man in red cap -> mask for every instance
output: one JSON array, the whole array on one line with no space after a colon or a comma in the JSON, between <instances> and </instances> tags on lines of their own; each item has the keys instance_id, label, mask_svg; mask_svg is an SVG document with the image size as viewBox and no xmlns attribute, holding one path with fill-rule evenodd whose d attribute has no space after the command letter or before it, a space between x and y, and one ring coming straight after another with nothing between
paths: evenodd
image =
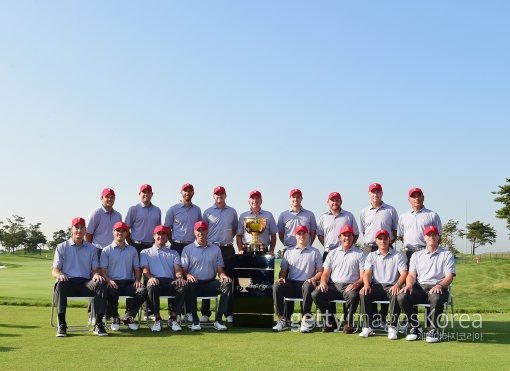
<instances>
[{"instance_id":1,"label":"man in red cap","mask_svg":"<svg viewBox=\"0 0 510 371\"><path fill-rule=\"evenodd\" d=\"M426 244L423 234L425 227L429 225L437 226L440 236L442 229L442 224L439 215L435 212L426 208L424 205L424 195L422 190L416 186L408 190L408 200L411 206L411 210L399 216L399 218L397 234L402 238L408 261L409 263L413 253L424 249Z\"/></svg>"},{"instance_id":2,"label":"man in red cap","mask_svg":"<svg viewBox=\"0 0 510 371\"><path fill-rule=\"evenodd\" d=\"M406 314L408 321L408 333L406 340L413 341L423 336L423 331L419 324L415 304L426 303L430 304L429 314L426 319L426 322L430 322L428 331L425 337L426 342L431 343L439 342L439 335L438 331L439 325L438 320L443 312L444 304L448 300L449 294L448 290L456 274L456 272L453 253L444 248L439 246L440 238L440 231L438 227L434 225L425 226L423 234L426 244L426 248L412 254L405 286L401 291L407 294L398 298L399 303Z\"/></svg>"},{"instance_id":3,"label":"man in red cap","mask_svg":"<svg viewBox=\"0 0 510 371\"><path fill-rule=\"evenodd\" d=\"M104 248L100 258L100 264L101 272L107 283L107 301L108 311L112 316L111 331L120 331L120 316L118 310L119 295L130 296L134 299L127 302L125 315L123 321L126 326L131 330L138 330L138 325L134 322L134 318L147 297L147 291L143 286L141 280L141 271L138 253L134 247L125 243L129 228L125 223L120 221L114 224L113 231L114 240L111 244Z\"/></svg>"},{"instance_id":4,"label":"man in red cap","mask_svg":"<svg viewBox=\"0 0 510 371\"><path fill-rule=\"evenodd\" d=\"M188 298L187 302L190 306L193 320L191 331L201 331L200 321L197 314L197 297L202 296L214 296L220 294L220 300L216 315L215 321L213 325L216 330L221 331L228 330L222 320L222 316L227 313L232 296L232 279L225 274L223 259L219 247L213 244L208 243L207 239L208 231L208 224L204 221L197 221L194 226L195 241L184 248L181 257L182 266L188 282ZM215 279L218 275L219 280ZM210 313L206 314L208 318Z\"/></svg>"},{"instance_id":5,"label":"man in red cap","mask_svg":"<svg viewBox=\"0 0 510 371\"><path fill-rule=\"evenodd\" d=\"M386 315L381 317L373 311L372 301L389 301L390 313L390 324L388 327L388 339L393 340L397 340L397 333L398 319L400 312L400 307L397 302L399 296L404 296L400 289L404 286L407 275L407 262L405 256L401 253L390 247L390 232L385 229L381 229L375 232L375 239L377 242L378 250L369 253L365 260L364 267L363 281L364 285L360 290L361 306L361 310L364 321L364 325L359 337L368 337L375 334L372 329L377 325L381 325L386 322Z\"/></svg>"},{"instance_id":6,"label":"man in red cap","mask_svg":"<svg viewBox=\"0 0 510 371\"><path fill-rule=\"evenodd\" d=\"M262 202L262 197L261 192L257 190L253 190L249 194L248 202L250 206L250 210L242 213L239 218L236 240L236 242L238 249L241 254L245 249L245 245L249 245L252 241L253 237L251 233L246 230L244 221L246 217L258 217L266 220L266 227L259 235L264 250L268 251L269 254L274 254L274 250L276 242L277 225L272 213L261 208Z\"/></svg>"},{"instance_id":7,"label":"man in red cap","mask_svg":"<svg viewBox=\"0 0 510 371\"><path fill-rule=\"evenodd\" d=\"M234 273L234 266L235 250L233 244L233 238L237 232L238 222L238 216L236 210L226 204L227 195L224 186L215 186L213 190L214 205L204 211L202 219L208 223L208 241L213 244L220 247L225 266L224 267L225 272L229 277L233 277ZM233 301L230 301L230 306L226 316L227 322L233 322ZM202 306L210 307L210 300L202 300Z\"/></svg>"},{"instance_id":8,"label":"man in red cap","mask_svg":"<svg viewBox=\"0 0 510 371\"><path fill-rule=\"evenodd\" d=\"M294 246L296 245L296 238L294 232L295 228L299 225L303 225L306 226L309 232L309 243L313 245L316 235L316 231L317 227L315 215L310 211L303 208L302 203L303 197L300 189L292 189L289 196L291 205L289 210L283 211L279 216L277 224L279 238L285 247Z\"/></svg>"},{"instance_id":9,"label":"man in red cap","mask_svg":"<svg viewBox=\"0 0 510 371\"><path fill-rule=\"evenodd\" d=\"M319 251L309 243L309 231L307 226L303 225L298 225L294 230L296 241L296 246L288 246L283 256L279 277L273 286L273 297L278 318L276 325L271 329L278 332L287 328L287 323L291 318L294 302L289 302L285 309L284 297L295 298L300 298L303 300L302 307L300 332L309 332L313 329L314 323L312 313L311 315L312 299L311 294L316 287L321 277L323 269L322 257Z\"/></svg>"},{"instance_id":10,"label":"man in red cap","mask_svg":"<svg viewBox=\"0 0 510 371\"><path fill-rule=\"evenodd\" d=\"M105 329L102 321L105 313L106 297L106 286L104 277L100 273L96 248L91 244L85 240L86 227L85 220L80 217L75 217L71 223L71 239L56 246L52 268L52 275L56 280L54 291L54 300L58 316L58 322L57 337L65 337L67 334L66 311L67 305L67 298L71 296L94 296L94 307L96 315L93 333L99 336L104 336L108 335Z\"/></svg>"},{"instance_id":11,"label":"man in red cap","mask_svg":"<svg viewBox=\"0 0 510 371\"><path fill-rule=\"evenodd\" d=\"M359 234L358 227L354 215L350 212L341 208L342 204L342 196L337 192L331 192L328 196L327 203L329 207L329 211L320 216L317 228L317 236L324 248L323 260L325 260L329 252L337 248L339 245L338 231L345 225L350 225L353 230L353 244L357 241Z\"/></svg>"},{"instance_id":12,"label":"man in red cap","mask_svg":"<svg viewBox=\"0 0 510 371\"><path fill-rule=\"evenodd\" d=\"M345 300L343 320L344 323L343 332L349 334L353 332L353 317L359 303L359 291L363 284L363 268L365 256L362 250L354 245L354 228L350 225L346 224L341 228L339 233L340 247L333 250L329 253L324 263L324 269L319 285L312 294L312 298L325 318L322 332L332 332L334 328L333 320L338 325L336 315L331 315L329 302L332 300Z\"/></svg>"}]
</instances>

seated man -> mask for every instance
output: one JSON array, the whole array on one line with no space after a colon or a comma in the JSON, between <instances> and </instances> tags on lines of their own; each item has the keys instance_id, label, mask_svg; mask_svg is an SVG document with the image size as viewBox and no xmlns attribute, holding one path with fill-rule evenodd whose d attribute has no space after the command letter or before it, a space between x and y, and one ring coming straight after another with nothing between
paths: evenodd
<instances>
[{"instance_id":1,"label":"seated man","mask_svg":"<svg viewBox=\"0 0 510 371\"><path fill-rule=\"evenodd\" d=\"M354 245L354 240L353 229L351 225L346 224L340 230L339 236L340 246L329 252L324 263L324 270L321 277L320 284L312 294L312 298L325 318L322 332L332 332L334 329L332 320L336 322L336 318L331 319L329 301L334 300L345 300L344 309L344 323L343 332L349 334L354 332L353 325L354 314L359 303L359 290L363 285L362 277L364 260L365 256L362 250Z\"/></svg>"},{"instance_id":2,"label":"seated man","mask_svg":"<svg viewBox=\"0 0 510 371\"><path fill-rule=\"evenodd\" d=\"M285 296L294 298L298 297L303 299L302 312L302 318L300 332L310 332L313 328L313 316L311 315L312 299L311 294L316 287L319 280L322 274L323 267L321 254L317 249L309 244L309 232L307 226L300 225L295 228L294 232L297 242L295 246L286 248L281 264L281 268L278 279L273 287L273 297L277 314L279 318L272 331L281 331L285 329L288 318L289 320L293 309L293 302L287 303L287 318L285 318L284 301Z\"/></svg>"},{"instance_id":3,"label":"seated man","mask_svg":"<svg viewBox=\"0 0 510 371\"><path fill-rule=\"evenodd\" d=\"M102 321L105 313L106 293L106 285L103 278L100 273L96 248L84 239L86 231L85 221L82 217L77 217L72 220L71 227L71 239L58 245L55 251L52 269L52 276L56 278L56 282L54 290L54 301L57 308L58 322L57 337L65 337L67 334L66 313L67 303L67 298L71 296L94 296L94 313L96 313L96 320L93 331L98 336L108 336Z\"/></svg>"},{"instance_id":4,"label":"seated man","mask_svg":"<svg viewBox=\"0 0 510 371\"><path fill-rule=\"evenodd\" d=\"M213 244L207 243L208 229L208 224L203 221L199 221L194 224L194 232L196 241L186 246L183 251L181 256L182 266L188 282L188 302L191 308L191 312L193 320L191 331L200 331L201 327L197 312L197 296L214 296L220 293L220 298L219 307L215 315L214 329L223 331L227 329L222 320L222 316L228 312L229 302L232 297L232 279L225 274L224 265L220 248ZM220 280L215 279L217 273Z\"/></svg>"},{"instance_id":5,"label":"seated man","mask_svg":"<svg viewBox=\"0 0 510 371\"><path fill-rule=\"evenodd\" d=\"M154 228L153 236L155 243L151 248L142 250L140 256L143 273L147 282L149 306L151 307L155 317L155 321L151 329L155 333L161 331L162 323L162 319L160 313L160 295L171 296L175 296L168 310L169 314L168 325L174 332L181 331L181 327L177 321L177 315L181 313L185 298L187 286L187 282L184 278L179 255L177 251L172 250L167 246L168 238L170 232L168 227L159 225Z\"/></svg>"},{"instance_id":6,"label":"seated man","mask_svg":"<svg viewBox=\"0 0 510 371\"><path fill-rule=\"evenodd\" d=\"M407 262L405 256L401 253L390 247L390 232L384 229L380 229L375 234L375 240L379 250L369 253L365 260L363 277L364 287L360 290L361 308L364 319L364 327L359 335L361 337L367 337L373 335L372 324L374 320L373 306L371 305L373 301L386 300L390 300L390 314L391 324L388 328L388 339L393 340L397 340L397 333L398 319L400 312L400 308L397 301L397 296L405 296L400 292L405 283L407 275ZM386 318L378 318L378 322L385 322Z\"/></svg>"},{"instance_id":7,"label":"seated man","mask_svg":"<svg viewBox=\"0 0 510 371\"><path fill-rule=\"evenodd\" d=\"M432 319L429 330L426 335L426 342L434 343L439 341L438 328L438 318L443 311L444 307L444 303L448 300L448 288L456 274L453 254L449 251L439 246L440 235L437 227L430 225L425 228L424 233L426 248L413 253L410 261L409 272L406 281L406 286L401 291L407 294L398 298L399 303L406 314L408 318L409 330L406 340L413 341L422 336L422 330L419 326L416 304L426 303L430 303L430 312L428 319Z\"/></svg>"},{"instance_id":8,"label":"seated man","mask_svg":"<svg viewBox=\"0 0 510 371\"><path fill-rule=\"evenodd\" d=\"M113 319L110 329L114 331L120 331L120 318L118 310L119 295L131 296L135 299L126 302L126 312L123 321L126 326L131 330L138 330L138 326L133 320L147 296L147 291L143 286L141 282L141 272L138 254L136 248L126 243L126 239L129 228L124 222L119 221L114 224L113 229L114 242L102 250L100 261L101 272L107 283L107 312L112 314Z\"/></svg>"}]
</instances>

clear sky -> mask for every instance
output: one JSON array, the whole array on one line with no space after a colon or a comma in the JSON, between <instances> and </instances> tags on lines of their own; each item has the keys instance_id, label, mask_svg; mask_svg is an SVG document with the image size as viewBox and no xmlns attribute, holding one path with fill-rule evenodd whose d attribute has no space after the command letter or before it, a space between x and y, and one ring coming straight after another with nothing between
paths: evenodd
<instances>
[{"instance_id":1,"label":"clear sky","mask_svg":"<svg viewBox=\"0 0 510 371\"><path fill-rule=\"evenodd\" d=\"M492 195L510 174L510 68L510 2L504 1L39 1L4 0L0 2L0 126L1 147L0 220L18 213L30 223L40 222L48 240L56 230L68 227L73 216L86 216L99 205L101 188L113 187L117 194L116 208L125 216L129 206L138 202L139 184L148 183L154 187L154 203L164 211L179 200L180 185L188 181L195 186L195 203L204 209L212 205L212 187L223 184L227 190L227 202L240 213L248 209L248 192L255 188L263 193L263 207L276 217L289 206L288 190L299 187L303 192L303 206L319 215L327 210L326 199L331 190L342 193L343 207L359 218L360 210L368 204L367 186L374 181L383 184L384 200L402 213L408 210L407 190L415 185L424 189L426 206L438 212L444 224L451 218L463 225L479 219L497 228L497 244L477 251L510 251L506 221L494 218L499 206ZM459 250L466 252L464 240L457 240Z\"/></svg>"}]
</instances>

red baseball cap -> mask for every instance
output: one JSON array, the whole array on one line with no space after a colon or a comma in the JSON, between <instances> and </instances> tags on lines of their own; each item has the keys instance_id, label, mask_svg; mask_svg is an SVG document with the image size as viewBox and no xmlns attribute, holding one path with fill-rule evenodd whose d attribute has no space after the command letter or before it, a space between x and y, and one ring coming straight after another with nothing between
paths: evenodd
<instances>
[{"instance_id":1,"label":"red baseball cap","mask_svg":"<svg viewBox=\"0 0 510 371\"><path fill-rule=\"evenodd\" d=\"M353 234L353 229L351 225L346 224L346 225L343 226L340 230L339 234L349 233Z\"/></svg>"},{"instance_id":2,"label":"red baseball cap","mask_svg":"<svg viewBox=\"0 0 510 371\"><path fill-rule=\"evenodd\" d=\"M154 234L162 233L169 234L169 228L163 225L159 225L154 228Z\"/></svg>"},{"instance_id":3,"label":"red baseball cap","mask_svg":"<svg viewBox=\"0 0 510 371\"><path fill-rule=\"evenodd\" d=\"M331 192L328 197L328 201L329 200L336 198L339 198L341 201L341 197L340 193L336 192Z\"/></svg>"},{"instance_id":4,"label":"red baseball cap","mask_svg":"<svg viewBox=\"0 0 510 371\"><path fill-rule=\"evenodd\" d=\"M73 227L77 225L77 224L81 224L85 227L86 225L85 220L81 217L76 217L72 219L71 226Z\"/></svg>"},{"instance_id":5,"label":"red baseball cap","mask_svg":"<svg viewBox=\"0 0 510 371\"><path fill-rule=\"evenodd\" d=\"M423 191L419 188L416 187L409 189L408 193L408 197L410 197L413 193L417 192L423 195Z\"/></svg>"},{"instance_id":6,"label":"red baseball cap","mask_svg":"<svg viewBox=\"0 0 510 371\"><path fill-rule=\"evenodd\" d=\"M389 232L385 229L382 229L378 230L375 234L375 238L377 238L381 235L383 234L389 237L390 237Z\"/></svg>"},{"instance_id":7,"label":"red baseball cap","mask_svg":"<svg viewBox=\"0 0 510 371\"><path fill-rule=\"evenodd\" d=\"M130 230L129 229L128 225L126 223L119 221L114 224L113 230L122 229L126 231Z\"/></svg>"},{"instance_id":8,"label":"red baseball cap","mask_svg":"<svg viewBox=\"0 0 510 371\"><path fill-rule=\"evenodd\" d=\"M225 193L226 195L226 191L224 187L222 186L217 186L213 188L213 194L221 193Z\"/></svg>"},{"instance_id":9,"label":"red baseball cap","mask_svg":"<svg viewBox=\"0 0 510 371\"><path fill-rule=\"evenodd\" d=\"M432 225L428 225L424 230L423 234L424 236L429 234L430 233L435 233L439 235L439 231L437 227Z\"/></svg>"},{"instance_id":10,"label":"red baseball cap","mask_svg":"<svg viewBox=\"0 0 510 371\"><path fill-rule=\"evenodd\" d=\"M113 189L109 188L106 188L102 190L101 196L102 198L109 195L115 196L115 193Z\"/></svg>"},{"instance_id":11,"label":"red baseball cap","mask_svg":"<svg viewBox=\"0 0 510 371\"><path fill-rule=\"evenodd\" d=\"M294 234L297 234L302 231L303 232L307 233L309 232L307 227L304 225L298 225L294 230Z\"/></svg>"},{"instance_id":12,"label":"red baseball cap","mask_svg":"<svg viewBox=\"0 0 510 371\"><path fill-rule=\"evenodd\" d=\"M197 221L194 225L194 231L196 231L201 228L206 228L204 229L208 230L208 226L207 222L203 221Z\"/></svg>"},{"instance_id":13,"label":"red baseball cap","mask_svg":"<svg viewBox=\"0 0 510 371\"><path fill-rule=\"evenodd\" d=\"M296 194L297 194L301 197L302 197L302 193L300 189L292 189L289 194L290 196L291 197Z\"/></svg>"},{"instance_id":14,"label":"red baseball cap","mask_svg":"<svg viewBox=\"0 0 510 371\"><path fill-rule=\"evenodd\" d=\"M147 184L143 184L140 186L140 190L139 192L141 193L147 190L150 192L152 192L152 188L151 185Z\"/></svg>"},{"instance_id":15,"label":"red baseball cap","mask_svg":"<svg viewBox=\"0 0 510 371\"><path fill-rule=\"evenodd\" d=\"M191 191L194 191L194 189L193 185L189 183L186 183L181 186L181 191L183 191L187 189L187 188L191 188Z\"/></svg>"},{"instance_id":16,"label":"red baseball cap","mask_svg":"<svg viewBox=\"0 0 510 371\"><path fill-rule=\"evenodd\" d=\"M370 183L368 190L369 192L373 192L375 190L382 191L382 187L381 184L377 183L372 183L371 185Z\"/></svg>"},{"instance_id":17,"label":"red baseball cap","mask_svg":"<svg viewBox=\"0 0 510 371\"><path fill-rule=\"evenodd\" d=\"M259 197L259 198L263 197L261 195L261 192L257 190L254 190L249 193L249 198Z\"/></svg>"}]
</instances>

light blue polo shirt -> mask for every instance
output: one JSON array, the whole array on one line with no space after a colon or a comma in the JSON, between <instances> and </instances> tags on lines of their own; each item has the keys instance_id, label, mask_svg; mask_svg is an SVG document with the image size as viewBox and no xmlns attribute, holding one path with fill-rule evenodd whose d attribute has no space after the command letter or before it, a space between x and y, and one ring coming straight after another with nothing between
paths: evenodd
<instances>
[{"instance_id":1,"label":"light blue polo shirt","mask_svg":"<svg viewBox=\"0 0 510 371\"><path fill-rule=\"evenodd\" d=\"M198 221L202 221L201 210L197 205L192 204L187 206L182 203L177 203L169 208L165 217L164 225L171 229L172 235L172 240L190 241L188 242L195 241L194 230L194 224Z\"/></svg>"},{"instance_id":2,"label":"light blue polo shirt","mask_svg":"<svg viewBox=\"0 0 510 371\"><path fill-rule=\"evenodd\" d=\"M266 219L266 227L264 231L259 235L261 242L264 246L270 246L270 235L278 233L276 222L271 212L267 211L261 209L259 213L256 213L251 210L244 212L240 215L239 220L238 226L237 235L242 235L243 244L248 244L252 242L253 236L245 229L244 224L244 217L253 217L255 216Z\"/></svg>"},{"instance_id":3,"label":"light blue polo shirt","mask_svg":"<svg viewBox=\"0 0 510 371\"><path fill-rule=\"evenodd\" d=\"M345 252L342 247L333 250L328 254L324 263L324 268L330 268L331 270L330 280L334 283L352 283L358 281L360 278L360 273L363 269L365 257L364 251L353 245Z\"/></svg>"},{"instance_id":4,"label":"light blue polo shirt","mask_svg":"<svg viewBox=\"0 0 510 371\"><path fill-rule=\"evenodd\" d=\"M101 249L107 246L113 242L113 227L116 222L122 221L122 216L118 211L114 210L108 212L104 207L100 207L92 212L87 219L86 226L86 232L93 235L92 244Z\"/></svg>"},{"instance_id":5,"label":"light blue polo shirt","mask_svg":"<svg viewBox=\"0 0 510 371\"><path fill-rule=\"evenodd\" d=\"M74 243L72 239L60 243L56 249L54 254L53 267L59 269L70 278L76 278L78 277L90 279L91 277L91 271L98 268L97 248L89 242L85 241L79 246Z\"/></svg>"},{"instance_id":6,"label":"light blue polo shirt","mask_svg":"<svg viewBox=\"0 0 510 371\"><path fill-rule=\"evenodd\" d=\"M391 242L396 237L392 234L398 229L398 214L394 207L388 205L383 202L379 208L369 206L363 209L360 214L360 228L365 243L375 243L375 234L378 230L383 229L387 230L390 235L389 237Z\"/></svg>"},{"instance_id":7,"label":"light blue polo shirt","mask_svg":"<svg viewBox=\"0 0 510 371\"><path fill-rule=\"evenodd\" d=\"M409 271L411 272L415 272L417 277L417 282L421 284L430 284L434 285L440 282L445 277L447 273L452 273L455 277L456 273L453 253L442 247L438 247L436 251L432 253L426 248L416 252L411 257Z\"/></svg>"},{"instance_id":8,"label":"light blue polo shirt","mask_svg":"<svg viewBox=\"0 0 510 371\"><path fill-rule=\"evenodd\" d=\"M283 243L286 247L295 246L297 242L294 232L294 230L297 226L302 225L306 226L310 232L316 232L317 226L315 215L310 211L302 208L299 212L292 211L291 209L285 211L280 214L277 225L279 233L284 233L284 239ZM309 241L311 241L310 234L309 232Z\"/></svg>"},{"instance_id":9,"label":"light blue polo shirt","mask_svg":"<svg viewBox=\"0 0 510 371\"><path fill-rule=\"evenodd\" d=\"M184 247L181 256L182 267L190 274L199 280L207 280L214 279L216 276L218 267L225 267L220 248L212 243L202 248L196 241Z\"/></svg>"},{"instance_id":10,"label":"light blue polo shirt","mask_svg":"<svg viewBox=\"0 0 510 371\"><path fill-rule=\"evenodd\" d=\"M285 269L288 270L287 280L304 281L313 277L318 271L322 269L323 265L321 253L314 247L309 245L302 249L295 247L290 247L286 249L281 264L281 270Z\"/></svg>"},{"instance_id":11,"label":"light blue polo shirt","mask_svg":"<svg viewBox=\"0 0 510 371\"><path fill-rule=\"evenodd\" d=\"M145 206L142 202L128 208L128 211L125 222L130 228L130 237L132 241L140 241L149 244L153 244L153 232L155 227L161 224L161 210L156 206L152 204Z\"/></svg>"},{"instance_id":12,"label":"light blue polo shirt","mask_svg":"<svg viewBox=\"0 0 510 371\"><path fill-rule=\"evenodd\" d=\"M181 261L178 253L172 250L167 246L159 248L154 244L152 247L141 251L140 256L140 265L143 267L148 267L152 276L159 278L168 278L175 279L175 265L181 265Z\"/></svg>"},{"instance_id":13,"label":"light blue polo shirt","mask_svg":"<svg viewBox=\"0 0 510 371\"><path fill-rule=\"evenodd\" d=\"M403 241L404 247L414 250L414 247L419 246L426 246L423 234L425 227L431 225L436 226L441 234L442 230L442 224L439 215L435 212L424 207L418 211L411 210L401 215L398 224L397 235L403 237Z\"/></svg>"},{"instance_id":14,"label":"light blue polo shirt","mask_svg":"<svg viewBox=\"0 0 510 371\"><path fill-rule=\"evenodd\" d=\"M372 271L372 278L374 283L378 283L382 285L395 284L398 280L400 276L400 271L407 271L407 260L404 254L398 252L394 249L390 248L388 254L385 256L378 250L368 254L365 260L364 266L364 270L368 270Z\"/></svg>"},{"instance_id":15,"label":"light blue polo shirt","mask_svg":"<svg viewBox=\"0 0 510 371\"><path fill-rule=\"evenodd\" d=\"M134 280L134 268L140 268L139 259L137 251L133 246L129 245L123 247L119 247L114 243L103 249L100 258L100 268L107 269L107 273L111 280Z\"/></svg>"},{"instance_id":16,"label":"light blue polo shirt","mask_svg":"<svg viewBox=\"0 0 510 371\"><path fill-rule=\"evenodd\" d=\"M330 250L334 249L340 245L338 237L341 229L344 225L352 225L354 235L359 235L359 230L355 219L352 213L343 209L337 216L328 211L320 216L317 228L317 235L324 236L324 247Z\"/></svg>"},{"instance_id":17,"label":"light blue polo shirt","mask_svg":"<svg viewBox=\"0 0 510 371\"><path fill-rule=\"evenodd\" d=\"M223 208L219 208L215 203L213 206L205 210L202 219L208 223L208 240L212 243L229 244L233 244L233 239L237 232L238 224L238 216L235 209L227 205Z\"/></svg>"}]
</instances>

